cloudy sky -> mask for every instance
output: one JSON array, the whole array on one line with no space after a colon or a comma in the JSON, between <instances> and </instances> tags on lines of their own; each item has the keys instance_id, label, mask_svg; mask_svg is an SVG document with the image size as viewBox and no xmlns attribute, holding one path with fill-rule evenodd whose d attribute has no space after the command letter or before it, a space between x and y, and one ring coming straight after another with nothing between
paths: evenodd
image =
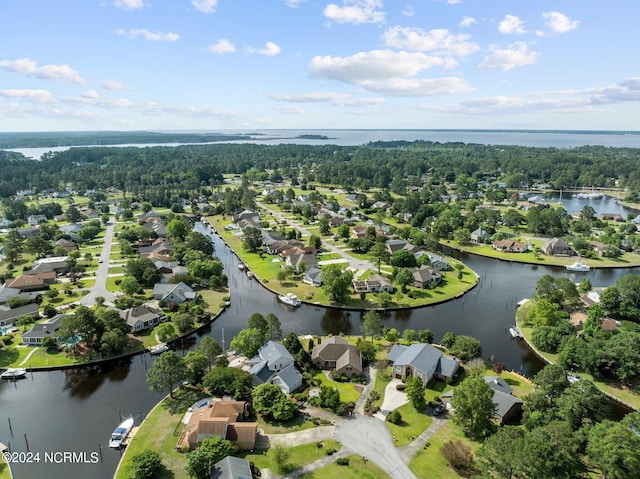
<instances>
[{"instance_id":1,"label":"cloudy sky","mask_svg":"<svg viewBox=\"0 0 640 479\"><path fill-rule=\"evenodd\" d=\"M0 131L181 129L186 130L243 130L273 128L365 128L398 129L464 128L640 130L640 64L636 47L640 44L636 1L606 2L599 0L185 0L4 0L0 8L3 24L0 46Z\"/></svg>"}]
</instances>

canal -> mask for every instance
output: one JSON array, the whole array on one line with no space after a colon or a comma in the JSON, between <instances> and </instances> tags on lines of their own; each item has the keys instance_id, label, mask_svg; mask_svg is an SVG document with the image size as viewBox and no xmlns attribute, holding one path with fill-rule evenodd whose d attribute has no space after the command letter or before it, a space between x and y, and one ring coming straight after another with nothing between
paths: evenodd
<instances>
[{"instance_id":1,"label":"canal","mask_svg":"<svg viewBox=\"0 0 640 479\"><path fill-rule=\"evenodd\" d=\"M110 434L120 420L120 415L145 416L162 396L148 390L144 376L153 359L146 353L123 362L87 369L31 373L21 382L0 382L0 442L10 445L13 450L40 453L40 462L13 465L15 479L86 477L105 479L112 477L120 457L118 452L105 447ZM484 359L492 356L510 368L531 377L543 366L520 341L512 340L506 329L513 324L516 305L519 300L530 296L538 279L544 274L565 275L577 283L587 276L595 287L614 284L620 276L634 272L638 269L598 270L587 273L568 273L559 268L512 263L463 254L460 258L481 277L478 286L457 300L419 309L393 312L384 315L384 325L398 330L431 328L437 342L446 331L473 336L481 341ZM207 329L180 345L180 355L194 347L203 335L210 335L228 346L234 335L247 324L247 318L254 312L265 314L272 312L279 317L285 334L291 331L301 334L335 334L358 335L360 330L361 313L307 305L292 309L278 302L274 295L239 270L237 258L217 235L212 235L217 254L225 265L231 292L231 306ZM44 453L64 452L77 453L66 462L54 463L45 461ZM99 463L93 463L93 452L100 457ZM210 234L202 225L197 225L198 230Z\"/></svg>"}]
</instances>

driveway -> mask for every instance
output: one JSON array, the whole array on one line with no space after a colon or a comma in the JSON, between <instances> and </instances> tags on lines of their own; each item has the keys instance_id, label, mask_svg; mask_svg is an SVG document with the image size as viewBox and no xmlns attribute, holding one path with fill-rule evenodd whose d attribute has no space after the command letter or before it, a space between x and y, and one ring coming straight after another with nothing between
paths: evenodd
<instances>
[{"instance_id":1,"label":"driveway","mask_svg":"<svg viewBox=\"0 0 640 479\"><path fill-rule=\"evenodd\" d=\"M384 421L390 412L408 403L409 401L405 392L403 391L398 391L396 387L398 384L402 384L402 380L394 378L390 382L385 389L384 399L379 411L374 416Z\"/></svg>"},{"instance_id":2,"label":"driveway","mask_svg":"<svg viewBox=\"0 0 640 479\"><path fill-rule=\"evenodd\" d=\"M115 226L114 220L110 219L109 223L107 223L106 227L103 248L98 258L103 262L98 264L98 269L95 276L95 285L90 289L89 293L80 300L80 304L84 305L89 307L95 305L95 298L100 296L104 298L106 303L111 303L116 298L115 294L107 290L106 283L108 275L109 261Z\"/></svg>"}]
</instances>

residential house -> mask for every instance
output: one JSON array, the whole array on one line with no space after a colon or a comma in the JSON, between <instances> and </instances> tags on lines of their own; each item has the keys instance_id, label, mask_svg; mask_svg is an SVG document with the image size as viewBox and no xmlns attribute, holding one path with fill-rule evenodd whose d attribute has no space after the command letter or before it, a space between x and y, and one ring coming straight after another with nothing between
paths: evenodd
<instances>
[{"instance_id":1,"label":"residential house","mask_svg":"<svg viewBox=\"0 0 640 479\"><path fill-rule=\"evenodd\" d=\"M23 197L30 196L34 194L34 191L30 189L26 189L22 190L17 190L16 195L17 196L22 198Z\"/></svg>"},{"instance_id":2,"label":"residential house","mask_svg":"<svg viewBox=\"0 0 640 479\"><path fill-rule=\"evenodd\" d=\"M23 315L27 315L31 316L35 318L39 318L39 311L38 304L34 303L30 303L25 305L14 308L10 308L6 306L0 306L0 326L9 326L14 324L16 319Z\"/></svg>"},{"instance_id":3,"label":"residential house","mask_svg":"<svg viewBox=\"0 0 640 479\"><path fill-rule=\"evenodd\" d=\"M186 427L180 436L176 445L176 450L181 451L185 449L192 450L201 445L204 439L208 438L219 437L230 441L240 449L249 450L254 449L258 426L256 422L240 422L247 412L247 403L242 401L215 400L204 406L194 409Z\"/></svg>"},{"instance_id":4,"label":"residential house","mask_svg":"<svg viewBox=\"0 0 640 479\"><path fill-rule=\"evenodd\" d=\"M607 249L607 245L604 243L596 241L591 241L591 245L592 249L596 252L599 257L604 257Z\"/></svg>"},{"instance_id":5,"label":"residential house","mask_svg":"<svg viewBox=\"0 0 640 479\"><path fill-rule=\"evenodd\" d=\"M251 479L253 477L250 464L246 459L232 456L227 456L213 465L211 470L210 479Z\"/></svg>"},{"instance_id":6,"label":"residential house","mask_svg":"<svg viewBox=\"0 0 640 479\"><path fill-rule=\"evenodd\" d=\"M0 218L0 228L7 228L11 223L11 221L5 218Z\"/></svg>"},{"instance_id":7,"label":"residential house","mask_svg":"<svg viewBox=\"0 0 640 479\"><path fill-rule=\"evenodd\" d=\"M100 217L100 213L98 210L94 209L87 209L81 212L89 219L96 219Z\"/></svg>"},{"instance_id":8,"label":"residential house","mask_svg":"<svg viewBox=\"0 0 640 479\"><path fill-rule=\"evenodd\" d=\"M335 370L338 375L344 374L348 377L360 376L363 370L362 363L362 358L356 346L350 344L344 339L338 336L332 336L322 341L322 343L315 345L312 351L311 360L316 367L327 370Z\"/></svg>"},{"instance_id":9,"label":"residential house","mask_svg":"<svg viewBox=\"0 0 640 479\"><path fill-rule=\"evenodd\" d=\"M61 339L59 338L57 333L60 327L62 320L68 315L59 314L44 322L34 324L32 328L21 336L23 344L33 346L39 346L45 337L53 337L57 342L61 342Z\"/></svg>"},{"instance_id":10,"label":"residential house","mask_svg":"<svg viewBox=\"0 0 640 479\"><path fill-rule=\"evenodd\" d=\"M53 271L38 273L34 273L30 271L26 271L22 275L15 279L7 281L6 286L10 288L18 289L22 292L27 291L35 291L49 289L49 285L55 283L57 274Z\"/></svg>"},{"instance_id":11,"label":"residential house","mask_svg":"<svg viewBox=\"0 0 640 479\"><path fill-rule=\"evenodd\" d=\"M357 225L359 226L354 227L351 232L352 236L357 239L361 239L366 237L366 232L369 226L365 225Z\"/></svg>"},{"instance_id":12,"label":"residential house","mask_svg":"<svg viewBox=\"0 0 640 479\"><path fill-rule=\"evenodd\" d=\"M471 242L476 243L483 243L491 239L492 235L488 233L485 229L480 226L470 234L470 238Z\"/></svg>"},{"instance_id":13,"label":"residential house","mask_svg":"<svg viewBox=\"0 0 640 479\"><path fill-rule=\"evenodd\" d=\"M20 297L33 300L37 299L38 293L34 292L21 292L21 290L16 288L10 288L6 284L0 287L0 305L7 303L10 298L15 297ZM8 283L10 280L7 280Z\"/></svg>"},{"instance_id":14,"label":"residential house","mask_svg":"<svg viewBox=\"0 0 640 479\"><path fill-rule=\"evenodd\" d=\"M67 269L69 265L67 260L67 256L57 256L55 257L42 258L33 262L31 270L35 273L55 272L55 273L59 274L63 272Z\"/></svg>"},{"instance_id":15,"label":"residential house","mask_svg":"<svg viewBox=\"0 0 640 479\"><path fill-rule=\"evenodd\" d=\"M138 215L138 220L143 222L147 220L152 218L156 218L160 219L162 216L159 212L152 210L149 211Z\"/></svg>"},{"instance_id":16,"label":"residential house","mask_svg":"<svg viewBox=\"0 0 640 479\"><path fill-rule=\"evenodd\" d=\"M132 332L140 332L159 324L164 318L162 312L146 304L141 305L136 307L121 311L120 312L121 317L126 321Z\"/></svg>"},{"instance_id":17,"label":"residential house","mask_svg":"<svg viewBox=\"0 0 640 479\"><path fill-rule=\"evenodd\" d=\"M429 258L429 265L439 271L446 271L451 269L450 263L443 257L430 252L425 252Z\"/></svg>"},{"instance_id":18,"label":"residential house","mask_svg":"<svg viewBox=\"0 0 640 479\"><path fill-rule=\"evenodd\" d=\"M493 402L496 407L494 419L499 425L503 425L521 413L522 409L523 401L512 394L512 389L500 376L485 376L484 379L493 391ZM451 401L455 390L449 390L442 394L441 399L448 409L451 409Z\"/></svg>"},{"instance_id":19,"label":"residential house","mask_svg":"<svg viewBox=\"0 0 640 479\"><path fill-rule=\"evenodd\" d=\"M542 248L543 253L549 256L575 256L576 252L572 248L566 241L561 238L553 238L545 243Z\"/></svg>"},{"instance_id":20,"label":"residential house","mask_svg":"<svg viewBox=\"0 0 640 479\"><path fill-rule=\"evenodd\" d=\"M382 292L383 291L392 293L395 289L390 280L386 277L380 274L375 273L370 275L367 280L352 280L353 287L356 293Z\"/></svg>"},{"instance_id":21,"label":"residential house","mask_svg":"<svg viewBox=\"0 0 640 479\"><path fill-rule=\"evenodd\" d=\"M53 242L52 247L54 249L59 246L63 248L68 252L70 252L78 249L78 245L74 242L70 240L63 238L59 238L59 239Z\"/></svg>"},{"instance_id":22,"label":"residential house","mask_svg":"<svg viewBox=\"0 0 640 479\"><path fill-rule=\"evenodd\" d=\"M318 267L318 263L315 254L311 253L304 253L287 254L285 257L285 263L293 268L294 272L300 272L304 267L304 270L311 268Z\"/></svg>"},{"instance_id":23,"label":"residential house","mask_svg":"<svg viewBox=\"0 0 640 479\"><path fill-rule=\"evenodd\" d=\"M147 256L152 253L163 255L171 255L174 249L173 245L171 241L165 238L157 238L148 246L141 246L137 249L140 256Z\"/></svg>"},{"instance_id":24,"label":"residential house","mask_svg":"<svg viewBox=\"0 0 640 479\"><path fill-rule=\"evenodd\" d=\"M460 361L445 355L437 348L429 344L423 343L407 346L397 344L393 346L388 355L388 359L393 363L392 374L394 378L405 379L410 376L419 377L426 386L432 379L450 380L456 376L460 366Z\"/></svg>"},{"instance_id":25,"label":"residential house","mask_svg":"<svg viewBox=\"0 0 640 479\"><path fill-rule=\"evenodd\" d=\"M30 238L34 237L39 236L40 232L40 228L38 227L24 227L22 228L18 228L17 230L19 235L24 238Z\"/></svg>"},{"instance_id":26,"label":"residential house","mask_svg":"<svg viewBox=\"0 0 640 479\"><path fill-rule=\"evenodd\" d=\"M176 284L165 284L159 283L154 285L153 296L154 298L168 304L171 303L181 304L187 301L195 301L198 296L197 292L183 282L180 282Z\"/></svg>"},{"instance_id":27,"label":"residential house","mask_svg":"<svg viewBox=\"0 0 640 479\"><path fill-rule=\"evenodd\" d=\"M383 209L385 210L391 207L391 203L390 203L386 201L376 201L372 206L372 208L377 209Z\"/></svg>"},{"instance_id":28,"label":"residential house","mask_svg":"<svg viewBox=\"0 0 640 479\"><path fill-rule=\"evenodd\" d=\"M418 288L426 288L439 284L442 279L442 274L440 271L429 265L422 265L416 268L410 268L409 270L412 272L414 279L412 286Z\"/></svg>"},{"instance_id":29,"label":"residential house","mask_svg":"<svg viewBox=\"0 0 640 479\"><path fill-rule=\"evenodd\" d=\"M29 215L27 219L27 223L31 226L37 226L42 223L46 223L48 220L46 216L44 215Z\"/></svg>"},{"instance_id":30,"label":"residential house","mask_svg":"<svg viewBox=\"0 0 640 479\"><path fill-rule=\"evenodd\" d=\"M82 229L83 225L79 223L72 223L70 224L62 225L60 228L61 233L67 235L68 235L73 239L75 236L77 239L78 232Z\"/></svg>"},{"instance_id":31,"label":"residential house","mask_svg":"<svg viewBox=\"0 0 640 479\"><path fill-rule=\"evenodd\" d=\"M281 254L286 251L291 250L295 248L303 249L303 243L297 240L283 240L277 240L265 246L265 251L269 254Z\"/></svg>"},{"instance_id":32,"label":"residential house","mask_svg":"<svg viewBox=\"0 0 640 479\"><path fill-rule=\"evenodd\" d=\"M493 247L496 251L505 252L510 252L521 253L527 251L527 245L523 243L516 240L508 239L504 239L502 240L498 240L493 242Z\"/></svg>"},{"instance_id":33,"label":"residential house","mask_svg":"<svg viewBox=\"0 0 640 479\"><path fill-rule=\"evenodd\" d=\"M302 384L302 375L297 370L294 365L294 359L286 348L281 344L274 341L269 341L259 349L258 355L250 360L252 366L249 372L252 374L252 384L255 386L268 382L279 386L285 394L290 394L296 391Z\"/></svg>"},{"instance_id":34,"label":"residential house","mask_svg":"<svg viewBox=\"0 0 640 479\"><path fill-rule=\"evenodd\" d=\"M621 214L613 213L603 213L601 214L601 218L604 222L605 221L609 220L619 222L625 222L624 218Z\"/></svg>"},{"instance_id":35,"label":"residential house","mask_svg":"<svg viewBox=\"0 0 640 479\"><path fill-rule=\"evenodd\" d=\"M247 219L242 219L236 223L239 229L243 231L247 228L261 229L262 227L261 223L259 220Z\"/></svg>"},{"instance_id":36,"label":"residential house","mask_svg":"<svg viewBox=\"0 0 640 479\"><path fill-rule=\"evenodd\" d=\"M302 279L303 283L318 287L322 285L322 270L316 267L312 267L305 270Z\"/></svg>"},{"instance_id":37,"label":"residential house","mask_svg":"<svg viewBox=\"0 0 640 479\"><path fill-rule=\"evenodd\" d=\"M251 222L259 224L260 220L259 213L251 210L240 210L232 215L232 219L234 223L238 223L242 220L250 220Z\"/></svg>"},{"instance_id":38,"label":"residential house","mask_svg":"<svg viewBox=\"0 0 640 479\"><path fill-rule=\"evenodd\" d=\"M405 246L409 243L405 240L399 239L390 239L385 242L385 245L389 253L392 254L397 251L405 248Z\"/></svg>"}]
</instances>

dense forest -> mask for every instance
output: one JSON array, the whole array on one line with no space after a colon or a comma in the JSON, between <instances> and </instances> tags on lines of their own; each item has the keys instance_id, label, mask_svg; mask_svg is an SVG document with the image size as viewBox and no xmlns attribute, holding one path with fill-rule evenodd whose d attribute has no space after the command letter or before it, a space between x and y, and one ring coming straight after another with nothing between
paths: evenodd
<instances>
[{"instance_id":1,"label":"dense forest","mask_svg":"<svg viewBox=\"0 0 640 479\"><path fill-rule=\"evenodd\" d=\"M14 155L0 155L0 167L3 173L0 183L0 197L11 196L21 189L34 188L40 191L72 184L77 190L115 186L126 191L139 193L150 188L164 187L189 190L219 184L222 173L264 175L268 169L275 179L284 176L300 178L302 182L319 182L349 189L367 190L374 187L387 188L401 194L411 188L422 187L426 181L435 184L456 182L473 191L480 181L491 178L503 180L508 187L523 188L540 183L550 184L553 188L608 187L625 187L633 191L640 190L640 149L587 146L569 149L502 146L417 141L413 142L376 142L361 146L221 144L187 145L176 147L79 147L47 155L39 162L16 159Z\"/></svg>"}]
</instances>

